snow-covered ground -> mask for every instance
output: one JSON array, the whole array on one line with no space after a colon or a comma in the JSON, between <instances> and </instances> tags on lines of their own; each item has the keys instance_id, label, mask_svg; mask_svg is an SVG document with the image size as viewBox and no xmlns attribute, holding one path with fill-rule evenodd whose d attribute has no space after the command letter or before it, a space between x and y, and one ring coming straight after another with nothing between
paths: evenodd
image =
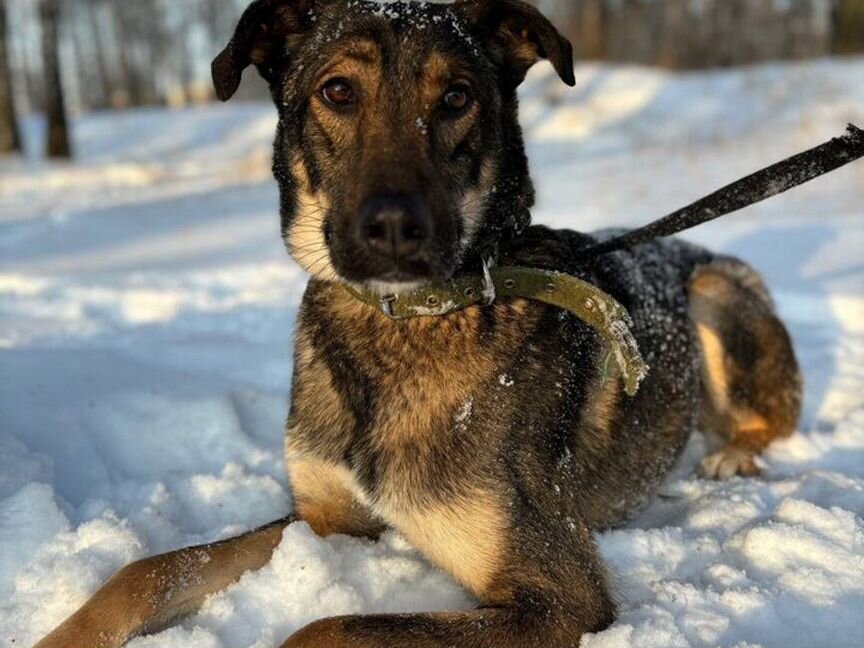
<instances>
[{"instance_id":1,"label":"snow-covered ground","mask_svg":"<svg viewBox=\"0 0 864 648\"><path fill-rule=\"evenodd\" d=\"M277 194L267 170L274 119L268 106L240 104L174 112L149 111L87 116L74 124L78 164L49 166L30 161L0 162L0 647L28 647L82 603L115 569L144 555L229 536L288 513L291 503L282 469L280 440L290 378L292 328L305 277L285 256L278 237ZM864 203L864 161L773 201L686 235L690 238L742 256L764 272L792 329L807 381L806 409L799 434L770 448L763 478L716 483L699 480L693 472L709 441L697 436L657 502L632 525L598 537L612 571L621 614L613 628L583 641L587 648L670 647L861 648L864 642ZM541 199L536 221L580 229L642 223L758 168L841 132L848 121L864 122L864 59L852 59L683 75L626 67L580 66L576 91L559 86L547 69L537 71L526 88L523 114ZM469 608L471 599L391 533L377 544L345 538L317 539L301 524L289 529L271 565L210 600L201 613L178 628L133 642L133 647L262 648L274 646L313 618L343 613Z\"/></svg>"}]
</instances>

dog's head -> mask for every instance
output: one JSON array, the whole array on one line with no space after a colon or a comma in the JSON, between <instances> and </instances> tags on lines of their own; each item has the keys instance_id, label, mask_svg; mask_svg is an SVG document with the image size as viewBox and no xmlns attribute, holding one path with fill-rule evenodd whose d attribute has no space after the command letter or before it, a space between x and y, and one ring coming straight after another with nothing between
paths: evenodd
<instances>
[{"instance_id":1,"label":"dog's head","mask_svg":"<svg viewBox=\"0 0 864 648\"><path fill-rule=\"evenodd\" d=\"M460 0L452 4L350 0L257 0L245 11L233 39L212 64L218 97L226 101L236 92L244 69L253 64L268 83L280 114L273 167L281 188L283 233L288 248L299 263L319 279L347 281L383 291L450 277L463 266L478 263L501 239L527 226L534 197L518 121L516 91L530 67L543 57L550 60L564 82L574 85L572 46L538 10L518 0Z\"/></svg>"}]
</instances>

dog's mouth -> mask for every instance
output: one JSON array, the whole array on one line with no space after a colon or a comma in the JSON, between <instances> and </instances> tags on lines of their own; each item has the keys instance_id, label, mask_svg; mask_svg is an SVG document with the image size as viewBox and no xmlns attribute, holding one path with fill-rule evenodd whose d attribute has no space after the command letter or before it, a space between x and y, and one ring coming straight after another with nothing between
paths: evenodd
<instances>
[{"instance_id":1,"label":"dog's mouth","mask_svg":"<svg viewBox=\"0 0 864 648\"><path fill-rule=\"evenodd\" d=\"M397 295L417 290L433 282L430 280L422 280L414 278L397 276L395 277L386 277L353 284L355 288L363 289L380 296Z\"/></svg>"},{"instance_id":2,"label":"dog's mouth","mask_svg":"<svg viewBox=\"0 0 864 648\"><path fill-rule=\"evenodd\" d=\"M432 255L427 259L419 259L408 261L390 258L381 259L365 254L349 245L349 250L344 250L335 242L331 249L331 257L336 275L343 281L382 295L397 294L431 284L449 280L453 274L453 264ZM445 255L450 259L454 255Z\"/></svg>"},{"instance_id":3,"label":"dog's mouth","mask_svg":"<svg viewBox=\"0 0 864 648\"><path fill-rule=\"evenodd\" d=\"M325 227L325 237L335 273L344 281L384 294L389 294L448 279L452 276L458 255L458 242L456 220L451 216L439 216L421 199L410 194L380 194L364 202L351 219L334 213Z\"/></svg>"}]
</instances>

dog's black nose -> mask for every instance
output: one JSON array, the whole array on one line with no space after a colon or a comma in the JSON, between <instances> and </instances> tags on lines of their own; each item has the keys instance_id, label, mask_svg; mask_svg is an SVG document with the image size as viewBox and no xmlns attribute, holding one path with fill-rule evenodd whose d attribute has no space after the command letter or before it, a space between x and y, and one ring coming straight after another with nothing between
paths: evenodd
<instances>
[{"instance_id":1,"label":"dog's black nose","mask_svg":"<svg viewBox=\"0 0 864 648\"><path fill-rule=\"evenodd\" d=\"M431 217L421 202L407 194L394 194L374 197L364 202L359 211L358 227L360 240L375 254L388 257L394 260L408 259L418 254L431 237L432 231Z\"/></svg>"}]
</instances>

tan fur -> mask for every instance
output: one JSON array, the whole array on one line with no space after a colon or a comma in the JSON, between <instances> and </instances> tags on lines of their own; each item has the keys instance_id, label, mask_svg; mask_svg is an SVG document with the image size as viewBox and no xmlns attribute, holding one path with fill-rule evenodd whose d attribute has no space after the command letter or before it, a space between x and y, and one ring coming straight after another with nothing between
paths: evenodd
<instances>
[{"instance_id":1,"label":"tan fur","mask_svg":"<svg viewBox=\"0 0 864 648\"><path fill-rule=\"evenodd\" d=\"M369 130L370 125L380 124L381 112L378 108L378 102L386 100L386 93L382 93L382 86L381 53L378 45L370 41L358 41L347 46L339 52L335 54L319 76L319 84L323 85L327 80L342 78L354 80L362 92L364 100L359 106L363 116L359 119L348 119L326 107L320 97L315 97L310 104L313 118L321 125L337 146L343 146L362 138ZM363 130L357 130L362 122Z\"/></svg>"},{"instance_id":2,"label":"tan fur","mask_svg":"<svg viewBox=\"0 0 864 648\"><path fill-rule=\"evenodd\" d=\"M736 412L735 428L730 438L732 444L742 449L760 452L766 448L778 435L774 431L766 418L753 412L742 410Z\"/></svg>"},{"instance_id":3,"label":"tan fur","mask_svg":"<svg viewBox=\"0 0 864 648\"><path fill-rule=\"evenodd\" d=\"M365 499L350 472L345 468L300 455L289 458L288 468L297 515L311 526L314 532L321 537L338 534L375 538L384 530L384 524L361 502Z\"/></svg>"},{"instance_id":4,"label":"tan fur","mask_svg":"<svg viewBox=\"0 0 864 648\"><path fill-rule=\"evenodd\" d=\"M346 646L353 648L401 648L405 646L425 648L431 644L425 642L421 644L417 642L407 643L394 635L360 638L352 631L351 625L361 617L350 617L323 618L302 629L286 641L280 648L332 648ZM467 627L492 628L496 624L502 627L494 641L494 646L508 646L512 640L512 635L507 631L511 625L511 615L508 611L491 608L484 608L467 612L446 612L424 615L417 615L412 618L422 624L425 620L452 629L450 634L463 640L468 636ZM484 642L483 646L471 644L471 648L487 648L488 644ZM456 643L447 640L446 645L456 647ZM409 620L406 615L393 620ZM537 648L534 646L522 646L519 648Z\"/></svg>"},{"instance_id":5,"label":"tan fur","mask_svg":"<svg viewBox=\"0 0 864 648\"><path fill-rule=\"evenodd\" d=\"M35 648L117 648L133 637L145 632L154 632L162 629L173 620L189 613L200 607L206 597L223 589L237 580L246 571L259 569L267 563L281 540L285 523L272 525L226 542L183 550L138 561L121 570L90 599L86 605L50 635L37 644Z\"/></svg>"},{"instance_id":6,"label":"tan fur","mask_svg":"<svg viewBox=\"0 0 864 648\"><path fill-rule=\"evenodd\" d=\"M484 592L501 568L507 529L502 504L488 491L473 485L461 496L445 502L418 502L411 498L417 493L403 485L410 482L422 490L415 475L417 465L423 465L437 440L436 423L443 419L458 423L480 382L494 379L493 370L498 345L506 344L506 339L493 341L485 354L465 348L463 363L457 366L429 350L439 347L433 340L446 340L449 345L471 345L479 325L479 308L466 311L459 317L444 319L419 319L405 322L402 335L381 336L377 320L383 316L354 299L342 289L334 286L334 315L339 321L353 323L345 340L373 379L388 407L380 409L374 425L376 447L385 448L391 460L391 471L381 479L392 479L380 500L372 503L347 470L307 460L304 446L295 441L290 429L288 437L289 470L300 516L327 532L332 531L334 518L355 524L358 511L369 511L357 502L366 502L378 517L401 532L428 557L478 595ZM304 412L302 419L321 421L321 425L348 427L351 421L338 419L342 411L325 368L317 364L308 343L300 334L297 357L304 380L299 388L316 394L314 402L335 404L313 413ZM524 301L515 301L510 305L499 304L495 308L512 309L530 321ZM294 402L304 407L303 390ZM466 481L476 485L476 476L466 475Z\"/></svg>"},{"instance_id":7,"label":"tan fur","mask_svg":"<svg viewBox=\"0 0 864 648\"><path fill-rule=\"evenodd\" d=\"M443 418L458 426L459 418L470 411L470 397L481 382L495 379L493 368L498 346L507 343L507 336L491 341L486 353L478 353L476 346L462 354L464 362L457 366L429 350L439 348L441 340L454 347L473 344L479 324L479 309L469 309L458 317L443 319L419 319L405 322L402 334L381 337L376 321L381 315L353 299L336 286L333 304L334 316L342 322L352 323L345 339L364 368L375 381L382 400L389 405L379 410L374 426L373 443L385 451L390 461L388 473L379 477L384 481L382 495L374 502L358 487L349 473L327 469L327 475L339 480L344 488L335 498L347 500L349 493L368 503L378 517L401 532L431 560L445 569L476 594L484 593L502 567L507 526L503 504L477 481L477 475L465 475L466 489L462 496L442 501L417 501L415 496L426 489L417 470L431 461L427 454L433 451L440 432L436 426ZM325 473L321 466L305 468L299 473L290 468L299 479L293 483L304 492L314 489L321 493L325 486L310 486L301 482L311 475L313 484ZM524 303L517 301L510 305L499 304L495 308L517 310L530 322ZM312 379L321 386L325 381L317 373Z\"/></svg>"},{"instance_id":8,"label":"tan fur","mask_svg":"<svg viewBox=\"0 0 864 648\"><path fill-rule=\"evenodd\" d=\"M329 200L326 195L320 192L312 192L308 174L302 161L298 158L293 165L294 178L298 180L298 203L297 216L286 236L293 258L311 275L322 280L333 280L337 278L331 262L323 231L323 221L329 206Z\"/></svg>"},{"instance_id":9,"label":"tan fur","mask_svg":"<svg viewBox=\"0 0 864 648\"><path fill-rule=\"evenodd\" d=\"M472 243L486 208L485 200L492 192L498 176L498 163L493 157L483 160L480 179L477 185L466 192L461 202L460 209L464 231L462 238L463 248ZM460 71L459 61L439 53L433 53L426 63L421 86L423 106L427 109L435 107L455 80L464 79L469 82L472 80ZM475 103L467 115L455 122L452 128L445 131L442 145L449 150L454 150L473 130L480 113L479 106Z\"/></svg>"},{"instance_id":10,"label":"tan fur","mask_svg":"<svg viewBox=\"0 0 864 648\"><path fill-rule=\"evenodd\" d=\"M456 345L472 339L478 313L467 312L452 322L442 319L406 321L406 327L418 329L415 335L369 339L368 332L378 330L367 321L381 316L345 294L344 299L337 299L335 308L341 321L356 322L357 334L349 337L357 356L366 361L366 369L373 375L388 407L382 408L375 423L375 444L387 450L393 461L391 477L394 481L386 490L386 496L372 505L375 514L402 533L431 560L453 575L477 595L483 593L501 567L504 539L507 535L505 516L499 501L487 491L474 489L451 501L419 504L411 499L413 493L403 485L411 482L415 466L426 461L424 456L436 441L435 422L444 418L456 421L479 381L490 379L494 348L487 354L465 354L465 363L457 367L433 354L423 353L430 335L451 340ZM298 509L303 518L328 531L332 528L332 518L355 520L358 510L369 511L357 503L370 501L348 471L305 459L289 441L289 454L298 457L288 462ZM314 380L318 395L330 389L325 371L320 368L311 374L307 370L303 375ZM306 368L314 363L308 353L301 351L298 356ZM330 426L337 408L326 412ZM401 360L407 356L413 357L410 364ZM300 349L306 348L301 338Z\"/></svg>"},{"instance_id":11,"label":"tan fur","mask_svg":"<svg viewBox=\"0 0 864 648\"><path fill-rule=\"evenodd\" d=\"M606 452L611 441L612 423L617 412L623 390L620 379L600 378L592 385L583 416L586 442L596 456L599 456Z\"/></svg>"},{"instance_id":12,"label":"tan fur","mask_svg":"<svg viewBox=\"0 0 864 648\"><path fill-rule=\"evenodd\" d=\"M497 164L493 158L487 158L482 164L480 180L477 187L469 189L463 197L460 208L464 227L464 233L462 239L463 248L473 242L475 236L481 223L486 207L486 199L492 194L498 174Z\"/></svg>"},{"instance_id":13,"label":"tan fur","mask_svg":"<svg viewBox=\"0 0 864 648\"><path fill-rule=\"evenodd\" d=\"M697 304L690 312L697 323L697 334L701 343L703 358L703 383L710 393L710 400L713 407L721 412L726 412L729 408L729 400L728 396L729 382L726 366L726 353L719 334L704 322L699 320L708 319L709 315L701 311Z\"/></svg>"},{"instance_id":14,"label":"tan fur","mask_svg":"<svg viewBox=\"0 0 864 648\"><path fill-rule=\"evenodd\" d=\"M437 102L441 95L441 92L455 75L454 70L458 69L458 60L441 52L432 52L424 63L423 80L422 84L425 97L428 103Z\"/></svg>"},{"instance_id":15,"label":"tan fur","mask_svg":"<svg viewBox=\"0 0 864 648\"><path fill-rule=\"evenodd\" d=\"M515 65L528 69L540 60L540 56L538 47L532 40L524 30L518 29L516 32L510 25L503 25L499 31L499 35L504 41L508 43L508 51L513 60Z\"/></svg>"},{"instance_id":16,"label":"tan fur","mask_svg":"<svg viewBox=\"0 0 864 648\"><path fill-rule=\"evenodd\" d=\"M387 518L424 556L450 574L472 592L488 601L489 588L503 567L508 534L507 517L499 498L481 490L468 493L449 502L407 511L394 510Z\"/></svg>"},{"instance_id":17,"label":"tan fur","mask_svg":"<svg viewBox=\"0 0 864 648\"><path fill-rule=\"evenodd\" d=\"M331 377L324 364L315 357L312 344L306 332L301 328L297 331L295 344L296 350L295 357L296 371L303 371L304 379L297 387L298 391L293 400L295 418L308 421L307 425L320 429L332 429L347 432L352 424L350 417L343 406L341 397L334 386ZM286 438L286 459L290 462L296 456L302 455L306 449L296 441L301 435L291 433L296 423L289 420Z\"/></svg>"},{"instance_id":18,"label":"tan fur","mask_svg":"<svg viewBox=\"0 0 864 648\"><path fill-rule=\"evenodd\" d=\"M442 98L451 86L457 81L471 82L470 76L462 72L458 61L441 53L433 53L426 62L421 81L419 85L421 106L424 110L424 117L435 110ZM473 128L480 112L478 104L474 103L468 113L452 124L452 128L442 132L447 136L443 139L444 146L451 150L457 146Z\"/></svg>"},{"instance_id":19,"label":"tan fur","mask_svg":"<svg viewBox=\"0 0 864 648\"><path fill-rule=\"evenodd\" d=\"M753 271L740 263L720 262L697 271L690 285L691 303L690 311L701 346L705 399L702 415L703 426L727 440L726 447L708 456L702 463L701 470L706 477L727 478L736 475L752 476L760 472L755 458L776 438L791 435L800 410L801 379L785 329L773 313L773 307L763 282ZM755 365L745 367L746 357L735 345L744 334L757 349Z\"/></svg>"},{"instance_id":20,"label":"tan fur","mask_svg":"<svg viewBox=\"0 0 864 648\"><path fill-rule=\"evenodd\" d=\"M432 423L441 418L450 418L462 407L481 382L490 380L497 349L507 343L507 338L496 339L480 353L474 344L479 326L480 309L475 307L449 318L423 318L407 321L395 335L379 335L380 328L374 323L384 316L351 297L348 293L337 287L340 293L334 304L335 315L342 321L351 322L351 333L346 340L365 369L375 380L382 398L389 405L379 411L375 426L378 445L405 446L407 462L413 463L422 456L423 447L419 442L434 442ZM433 351L440 348L439 341L452 349L453 354L464 359L458 367L449 362L450 354L441 354ZM515 309L525 308L516 301Z\"/></svg>"},{"instance_id":21,"label":"tan fur","mask_svg":"<svg viewBox=\"0 0 864 648\"><path fill-rule=\"evenodd\" d=\"M380 48L377 42L358 38L346 43L342 50L334 55L320 76L343 76L345 72L351 71L350 66L376 66L380 60Z\"/></svg>"}]
</instances>

